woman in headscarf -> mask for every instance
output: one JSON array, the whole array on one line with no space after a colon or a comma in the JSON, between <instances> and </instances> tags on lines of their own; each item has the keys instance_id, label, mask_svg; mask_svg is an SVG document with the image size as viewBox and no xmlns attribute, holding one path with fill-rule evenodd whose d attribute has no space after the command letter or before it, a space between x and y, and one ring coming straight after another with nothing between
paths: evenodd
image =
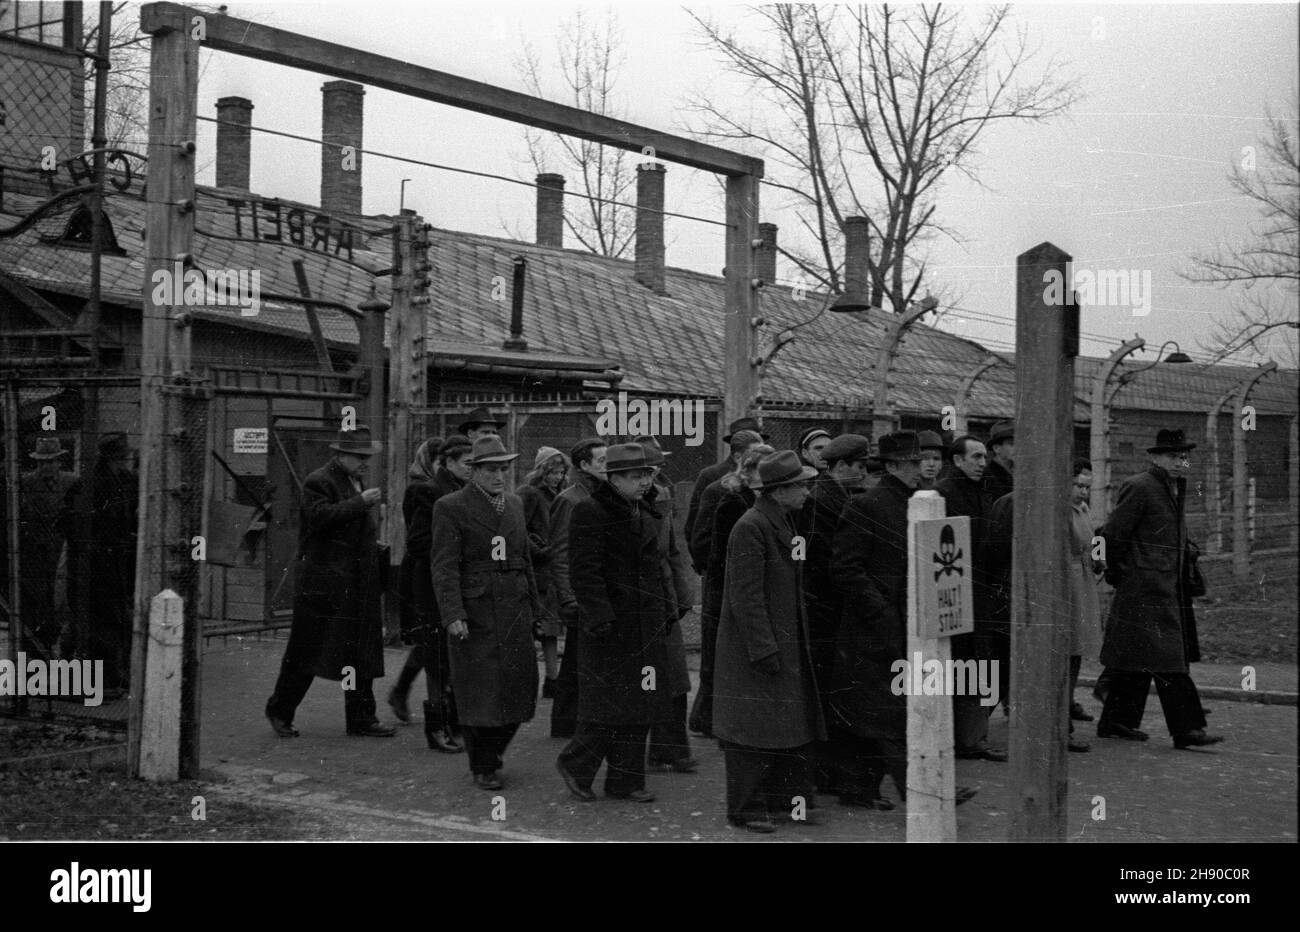
<instances>
[{"instance_id":1,"label":"woman in headscarf","mask_svg":"<svg viewBox=\"0 0 1300 932\"><path fill-rule=\"evenodd\" d=\"M541 694L543 699L553 699L556 679L559 673L558 642L564 627L559 617L557 591L551 576L552 553L550 542L550 508L562 489L569 469L569 460L560 450L544 445L537 452L534 464L518 494L523 503L532 563L543 611L536 628L536 635L542 646L545 668L545 676Z\"/></svg>"},{"instance_id":2,"label":"woman in headscarf","mask_svg":"<svg viewBox=\"0 0 1300 932\"><path fill-rule=\"evenodd\" d=\"M425 732L430 748L446 753L460 753L463 749L452 733L456 720L450 689L450 676L445 639L432 586L430 563L433 506L439 498L463 487L469 468L465 461L472 445L464 435L456 435L444 442L436 436L419 445L408 473L409 482L402 503L406 532L406 545L399 582L400 621L403 640L414 645L387 700L399 722L409 722L408 691L422 668L426 671L428 694L425 704Z\"/></svg>"}]
</instances>

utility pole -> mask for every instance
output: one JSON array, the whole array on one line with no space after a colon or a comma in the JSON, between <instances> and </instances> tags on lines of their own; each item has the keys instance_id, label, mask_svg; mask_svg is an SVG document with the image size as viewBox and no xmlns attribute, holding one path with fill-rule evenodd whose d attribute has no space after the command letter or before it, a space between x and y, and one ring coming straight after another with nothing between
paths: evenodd
<instances>
[{"instance_id":1,"label":"utility pole","mask_svg":"<svg viewBox=\"0 0 1300 932\"><path fill-rule=\"evenodd\" d=\"M1001 360L995 355L989 354L973 372L964 379L960 385L954 409L953 428L954 434L959 436L968 432L967 420L970 397L974 384L980 376L993 367Z\"/></svg>"},{"instance_id":2,"label":"utility pole","mask_svg":"<svg viewBox=\"0 0 1300 932\"><path fill-rule=\"evenodd\" d=\"M911 325L938 306L938 300L928 294L921 302L909 306L907 310L893 319L887 335L878 348L874 368L876 379L872 412L872 440L878 443L880 437L894 430L894 417L890 394L890 379L900 344Z\"/></svg>"},{"instance_id":3,"label":"utility pole","mask_svg":"<svg viewBox=\"0 0 1300 932\"><path fill-rule=\"evenodd\" d=\"M1266 362L1255 373L1239 382L1231 415L1233 419L1233 574L1235 583L1245 583L1249 581L1250 569L1250 543L1247 530L1248 469L1245 433L1242 422L1245 407L1252 388L1265 376L1277 369L1276 362Z\"/></svg>"},{"instance_id":4,"label":"utility pole","mask_svg":"<svg viewBox=\"0 0 1300 932\"><path fill-rule=\"evenodd\" d=\"M1013 519L1011 726L1009 751L1013 794L1008 840L1014 842L1065 841L1067 825L1068 768L1067 762L1069 621L1074 615L1069 583L1070 487L1074 361L1078 351L1079 316L1072 292L1065 305L1049 303L1044 286L1050 272L1067 281L1071 257L1050 243L1042 243L1017 258L1016 381L1016 484Z\"/></svg>"},{"instance_id":5,"label":"utility pole","mask_svg":"<svg viewBox=\"0 0 1300 932\"><path fill-rule=\"evenodd\" d=\"M758 397L758 368L755 364L758 284L755 271L755 242L761 243L757 231L759 208L759 177L753 174L728 175L726 182L726 234L724 362L724 393L720 424L717 433L720 455L725 455L725 446L721 441L726 425L737 419L751 414Z\"/></svg>"},{"instance_id":6,"label":"utility pole","mask_svg":"<svg viewBox=\"0 0 1300 932\"><path fill-rule=\"evenodd\" d=\"M1094 376L1090 415L1090 458L1093 468L1093 478L1089 506L1089 511L1095 521L1103 521L1108 513L1110 473L1109 454L1109 408L1107 394L1107 386L1116 368L1128 355L1145 347L1145 340L1136 336L1111 352Z\"/></svg>"}]
</instances>

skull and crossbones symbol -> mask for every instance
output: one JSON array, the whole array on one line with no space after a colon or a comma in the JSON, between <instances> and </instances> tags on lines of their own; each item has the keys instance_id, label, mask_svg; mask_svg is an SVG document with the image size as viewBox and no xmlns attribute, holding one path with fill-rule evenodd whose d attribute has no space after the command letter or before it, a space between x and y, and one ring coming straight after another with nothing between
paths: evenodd
<instances>
[{"instance_id":1,"label":"skull and crossbones symbol","mask_svg":"<svg viewBox=\"0 0 1300 932\"><path fill-rule=\"evenodd\" d=\"M951 525L945 525L941 532L938 553L933 554L933 562L940 567L933 572L936 582L940 576L955 573L959 575L964 575L962 567L956 565L963 555L962 550L956 548L955 536Z\"/></svg>"}]
</instances>

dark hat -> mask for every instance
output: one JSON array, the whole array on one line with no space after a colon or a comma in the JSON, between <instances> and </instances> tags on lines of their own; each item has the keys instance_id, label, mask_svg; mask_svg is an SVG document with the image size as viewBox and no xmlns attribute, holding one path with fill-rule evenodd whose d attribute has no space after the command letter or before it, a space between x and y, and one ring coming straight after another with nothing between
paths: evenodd
<instances>
[{"instance_id":1,"label":"dark hat","mask_svg":"<svg viewBox=\"0 0 1300 932\"><path fill-rule=\"evenodd\" d=\"M818 427L805 430L799 437L797 444L797 449L801 451L813 440L819 436L823 436L830 439L832 435L826 430ZM823 450L823 456L825 455Z\"/></svg>"},{"instance_id":2,"label":"dark hat","mask_svg":"<svg viewBox=\"0 0 1300 932\"><path fill-rule=\"evenodd\" d=\"M1005 441L1014 441L1014 422L1009 420L995 423L992 428L989 438L988 445L992 446Z\"/></svg>"},{"instance_id":3,"label":"dark hat","mask_svg":"<svg viewBox=\"0 0 1300 932\"><path fill-rule=\"evenodd\" d=\"M478 465L488 463L508 463L517 458L520 454L508 452L499 437L493 436L479 438L473 441L471 455L468 461L470 465Z\"/></svg>"},{"instance_id":4,"label":"dark hat","mask_svg":"<svg viewBox=\"0 0 1300 932\"><path fill-rule=\"evenodd\" d=\"M606 451L605 473L642 469L652 469L663 463L662 454L648 445L636 443L627 443L610 446Z\"/></svg>"},{"instance_id":5,"label":"dark hat","mask_svg":"<svg viewBox=\"0 0 1300 932\"><path fill-rule=\"evenodd\" d=\"M937 449L942 451L946 448L941 437L933 431L925 430L918 433L918 444L921 450L930 449Z\"/></svg>"},{"instance_id":6,"label":"dark hat","mask_svg":"<svg viewBox=\"0 0 1300 932\"><path fill-rule=\"evenodd\" d=\"M490 424L498 428L504 427L506 422L496 417L485 406L473 409L458 427L462 434L467 434L471 430L485 424Z\"/></svg>"},{"instance_id":7,"label":"dark hat","mask_svg":"<svg viewBox=\"0 0 1300 932\"><path fill-rule=\"evenodd\" d=\"M464 450L468 450L472 448L472 443L465 434L455 434L444 440L438 449L438 455L443 457L457 455Z\"/></svg>"},{"instance_id":8,"label":"dark hat","mask_svg":"<svg viewBox=\"0 0 1300 932\"><path fill-rule=\"evenodd\" d=\"M353 431L339 431L337 441L329 445L329 449L342 453L363 456L371 456L381 451L380 445L370 442L370 429L359 424Z\"/></svg>"},{"instance_id":9,"label":"dark hat","mask_svg":"<svg viewBox=\"0 0 1300 932\"><path fill-rule=\"evenodd\" d=\"M98 445L98 452L101 457L112 458L129 455L130 451L127 439L127 435L123 432L112 432L101 436Z\"/></svg>"},{"instance_id":10,"label":"dark hat","mask_svg":"<svg viewBox=\"0 0 1300 932\"><path fill-rule=\"evenodd\" d=\"M883 461L876 455L866 457L866 470L869 475L879 475L884 473L885 469Z\"/></svg>"},{"instance_id":11,"label":"dark hat","mask_svg":"<svg viewBox=\"0 0 1300 932\"><path fill-rule=\"evenodd\" d=\"M758 433L763 441L770 439L770 435L762 431L757 419L752 417L744 417L731 422L728 428L728 432L722 439L724 443L729 443L734 433L741 430L749 430Z\"/></svg>"},{"instance_id":12,"label":"dark hat","mask_svg":"<svg viewBox=\"0 0 1300 932\"><path fill-rule=\"evenodd\" d=\"M851 462L866 457L870 450L870 442L867 437L859 434L847 433L834 438L822 451L822 457L829 463L845 461Z\"/></svg>"},{"instance_id":13,"label":"dark hat","mask_svg":"<svg viewBox=\"0 0 1300 932\"><path fill-rule=\"evenodd\" d=\"M786 450L768 454L759 461L756 476L749 481L750 488L756 490L767 489L791 483L807 481L819 475L816 469L805 465L794 451Z\"/></svg>"},{"instance_id":14,"label":"dark hat","mask_svg":"<svg viewBox=\"0 0 1300 932\"><path fill-rule=\"evenodd\" d=\"M647 448L651 455L651 458L657 461L653 464L660 467L671 454L662 450L657 439L653 436L647 435L642 435L633 439L633 442L641 444Z\"/></svg>"},{"instance_id":15,"label":"dark hat","mask_svg":"<svg viewBox=\"0 0 1300 932\"><path fill-rule=\"evenodd\" d=\"M881 460L892 461L919 460L921 456L921 449L917 433L912 431L900 431L884 435L880 437L878 455Z\"/></svg>"},{"instance_id":16,"label":"dark hat","mask_svg":"<svg viewBox=\"0 0 1300 932\"><path fill-rule=\"evenodd\" d=\"M65 454L60 442L56 437L39 437L36 442L35 450L29 453L29 457L38 460L46 460L55 459Z\"/></svg>"},{"instance_id":17,"label":"dark hat","mask_svg":"<svg viewBox=\"0 0 1300 932\"><path fill-rule=\"evenodd\" d=\"M1186 442L1184 431L1180 429L1163 429L1158 431L1155 446L1148 448L1147 452L1155 454L1165 453L1186 452L1195 448L1198 444Z\"/></svg>"}]
</instances>

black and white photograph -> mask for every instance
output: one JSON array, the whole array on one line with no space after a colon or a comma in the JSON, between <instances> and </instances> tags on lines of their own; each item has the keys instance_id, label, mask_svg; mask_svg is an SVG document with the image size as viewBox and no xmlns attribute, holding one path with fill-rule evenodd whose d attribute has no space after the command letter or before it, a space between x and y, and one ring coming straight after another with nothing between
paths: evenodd
<instances>
[{"instance_id":1,"label":"black and white photograph","mask_svg":"<svg viewBox=\"0 0 1300 932\"><path fill-rule=\"evenodd\" d=\"M1250 905L1254 873L1227 845L1297 843L1297 559L1300 518L1300 11L1295 3L827 3L95 2L0 0L0 840L14 859L71 851L26 897L150 911L150 874L96 852L234 860L277 842L333 843L1108 844L1086 876L1098 903Z\"/></svg>"}]
</instances>

